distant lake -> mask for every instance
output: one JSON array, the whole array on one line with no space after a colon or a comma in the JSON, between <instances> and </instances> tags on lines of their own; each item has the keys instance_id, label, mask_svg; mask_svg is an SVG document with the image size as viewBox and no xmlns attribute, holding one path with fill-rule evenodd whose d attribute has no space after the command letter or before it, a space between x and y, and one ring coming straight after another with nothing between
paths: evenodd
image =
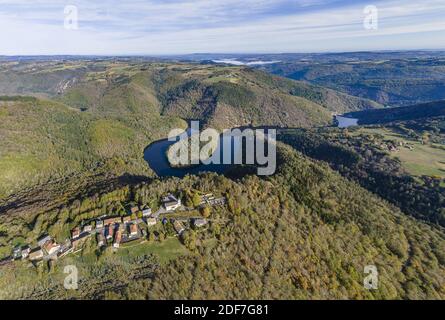
<instances>
[{"instance_id":1,"label":"distant lake","mask_svg":"<svg viewBox=\"0 0 445 320\"><path fill-rule=\"evenodd\" d=\"M358 124L358 120L360 119L346 117L342 116L335 116L335 117L338 122L338 127L341 128L346 128L352 126L357 126Z\"/></svg>"},{"instance_id":2,"label":"distant lake","mask_svg":"<svg viewBox=\"0 0 445 320\"><path fill-rule=\"evenodd\" d=\"M251 61L245 62L233 59L224 59L220 60L211 60L216 63L221 63L234 65L241 66L241 65L254 66L273 64L281 62L282 61L277 60L269 61L264 61L260 60L256 61Z\"/></svg>"}]
</instances>

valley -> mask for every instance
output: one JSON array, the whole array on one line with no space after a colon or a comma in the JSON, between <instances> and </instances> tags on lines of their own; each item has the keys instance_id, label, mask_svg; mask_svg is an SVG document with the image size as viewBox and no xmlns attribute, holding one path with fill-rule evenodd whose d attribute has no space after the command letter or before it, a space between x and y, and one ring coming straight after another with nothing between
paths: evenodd
<instances>
[{"instance_id":1,"label":"valley","mask_svg":"<svg viewBox=\"0 0 445 320\"><path fill-rule=\"evenodd\" d=\"M1 299L442 299L445 295L445 231L445 147L444 104L441 97L442 53L426 53L415 61L410 58L413 52L389 54L289 55L225 56L189 55L165 58L131 57L0 59L0 294ZM172 168L165 157L171 142L164 140L172 129L186 129L190 120L199 120L203 129L272 128L277 130L277 171L271 176L258 176L251 166L231 166L229 170L211 167ZM56 243L79 249L53 259L14 259L13 253L24 246L41 247L37 241L46 234ZM381 276L379 290L370 290L363 288L363 267L377 265ZM80 270L79 290L68 291L63 287L64 267L74 264ZM415 98L407 94L409 82L415 87L425 83L432 91L420 91ZM106 246L98 242L110 234L109 228L96 226L117 217ZM182 208L169 211L163 199L172 195ZM336 127L334 115L344 115L358 120ZM364 73L369 74L369 86L360 91L351 84L365 78ZM412 73L420 71L423 79L411 82ZM398 64L403 64L406 71L396 77ZM76 241L82 232L87 234L80 245ZM205 226L196 227L195 222L206 219Z\"/></svg>"}]
</instances>

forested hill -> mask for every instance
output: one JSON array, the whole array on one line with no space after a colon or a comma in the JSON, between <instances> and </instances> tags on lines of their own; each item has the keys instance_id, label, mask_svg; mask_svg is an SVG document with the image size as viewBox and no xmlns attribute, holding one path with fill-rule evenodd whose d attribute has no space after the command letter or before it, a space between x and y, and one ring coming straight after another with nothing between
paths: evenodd
<instances>
[{"instance_id":1,"label":"forested hill","mask_svg":"<svg viewBox=\"0 0 445 320\"><path fill-rule=\"evenodd\" d=\"M258 67L271 73L297 80L307 81L311 83L331 88L359 97L371 99L387 106L406 106L445 99L445 68L444 52L438 52L368 53L364 52L359 54L332 54L302 57L280 57L268 58L275 60L283 60L279 63L263 65Z\"/></svg>"},{"instance_id":2,"label":"forested hill","mask_svg":"<svg viewBox=\"0 0 445 320\"><path fill-rule=\"evenodd\" d=\"M92 218L130 201L141 203L156 203L161 195L170 192L183 196L198 192L211 192L227 197L227 205L211 208L209 227L202 230L188 230L179 238L185 247L168 251L177 240L168 228L161 226L158 232L169 236L171 240L154 240L135 248L122 248L117 254L109 250L96 250L94 237L79 256L73 255L60 259L47 270L43 263L36 267L18 263L13 273L6 267L0 268L0 298L155 299L444 299L445 257L444 253L445 237L442 230L406 216L397 208L336 173L326 165L308 158L286 146L280 145L278 149L280 166L276 175L265 179L249 176L237 181L213 174L160 180L93 196L56 209L23 217L0 216L1 239L3 245L21 236L31 241L46 232L60 240L84 217ZM79 290L66 291L63 287L63 281L58 281L65 265L76 264L83 279ZM379 273L378 290L368 290L363 287L364 267L374 265ZM163 248L154 252L146 249L154 247Z\"/></svg>"},{"instance_id":3,"label":"forested hill","mask_svg":"<svg viewBox=\"0 0 445 320\"><path fill-rule=\"evenodd\" d=\"M264 72L244 67L228 67L195 64L132 62L109 60L79 60L57 61L25 61L0 63L0 132L2 137L0 144L0 200L21 190L39 185L41 189L55 181L66 180L67 176L81 176L106 173L117 177L123 173L139 176L154 176L142 158L144 148L153 141L166 137L171 128L186 127L185 119L199 119L205 125L221 129L247 125L270 125L288 127L310 127L331 124L333 112L344 112L379 107L376 103L347 95L328 89L270 75Z\"/></svg>"},{"instance_id":4,"label":"forested hill","mask_svg":"<svg viewBox=\"0 0 445 320\"><path fill-rule=\"evenodd\" d=\"M369 110L348 113L347 116L359 119L359 124L365 125L368 124L374 124L387 123L395 121L401 121L414 120L434 117L445 116L445 100L440 101L416 105L404 107Z\"/></svg>"}]
</instances>

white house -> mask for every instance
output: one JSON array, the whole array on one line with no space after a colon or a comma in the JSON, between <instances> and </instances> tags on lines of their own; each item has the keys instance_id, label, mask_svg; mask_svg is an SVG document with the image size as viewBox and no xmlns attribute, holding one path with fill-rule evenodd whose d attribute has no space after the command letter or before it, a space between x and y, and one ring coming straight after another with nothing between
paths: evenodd
<instances>
[{"instance_id":1,"label":"white house","mask_svg":"<svg viewBox=\"0 0 445 320\"><path fill-rule=\"evenodd\" d=\"M207 220L205 219L197 218L196 220L195 218L193 222L195 227L201 227L206 225L207 224Z\"/></svg>"},{"instance_id":2,"label":"white house","mask_svg":"<svg viewBox=\"0 0 445 320\"><path fill-rule=\"evenodd\" d=\"M21 248L19 247L17 247L13 249L13 259L17 259L21 258L22 254L21 252Z\"/></svg>"},{"instance_id":3,"label":"white house","mask_svg":"<svg viewBox=\"0 0 445 320\"><path fill-rule=\"evenodd\" d=\"M21 254L23 259L27 258L28 257L30 252L31 252L31 248L27 245L23 247L22 248Z\"/></svg>"},{"instance_id":4,"label":"white house","mask_svg":"<svg viewBox=\"0 0 445 320\"><path fill-rule=\"evenodd\" d=\"M96 223L96 229L100 229L104 227L104 224L102 220L97 220Z\"/></svg>"},{"instance_id":5,"label":"white house","mask_svg":"<svg viewBox=\"0 0 445 320\"><path fill-rule=\"evenodd\" d=\"M151 208L147 207L146 207L142 210L143 216L143 217L147 217L151 215L152 213L152 212Z\"/></svg>"},{"instance_id":6,"label":"white house","mask_svg":"<svg viewBox=\"0 0 445 320\"><path fill-rule=\"evenodd\" d=\"M171 194L170 194L165 197L164 197L162 201L165 209L167 210L165 211L173 211L181 207L181 200L176 198L176 197Z\"/></svg>"}]
</instances>

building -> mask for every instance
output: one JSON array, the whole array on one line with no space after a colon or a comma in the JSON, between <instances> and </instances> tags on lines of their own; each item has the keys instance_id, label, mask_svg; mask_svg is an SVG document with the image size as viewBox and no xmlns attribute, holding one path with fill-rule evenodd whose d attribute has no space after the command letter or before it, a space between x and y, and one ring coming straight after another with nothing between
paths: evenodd
<instances>
[{"instance_id":1,"label":"building","mask_svg":"<svg viewBox=\"0 0 445 320\"><path fill-rule=\"evenodd\" d=\"M41 237L37 240L38 242L39 247L41 247L48 241L52 240L52 238L48 235L46 235Z\"/></svg>"},{"instance_id":2,"label":"building","mask_svg":"<svg viewBox=\"0 0 445 320\"><path fill-rule=\"evenodd\" d=\"M122 220L124 224L127 224L131 222L132 221L132 217L130 216L125 216Z\"/></svg>"},{"instance_id":3,"label":"building","mask_svg":"<svg viewBox=\"0 0 445 320\"><path fill-rule=\"evenodd\" d=\"M113 239L114 233L114 224L112 225L108 225L108 227L106 231L106 239L109 240Z\"/></svg>"},{"instance_id":4,"label":"building","mask_svg":"<svg viewBox=\"0 0 445 320\"><path fill-rule=\"evenodd\" d=\"M173 224L173 226L178 235L181 235L185 230L185 228L182 223L177 220L175 220Z\"/></svg>"},{"instance_id":5,"label":"building","mask_svg":"<svg viewBox=\"0 0 445 320\"><path fill-rule=\"evenodd\" d=\"M80 229L81 228L77 227L76 228L72 230L72 239L75 239L79 237L80 235Z\"/></svg>"},{"instance_id":6,"label":"building","mask_svg":"<svg viewBox=\"0 0 445 320\"><path fill-rule=\"evenodd\" d=\"M96 229L102 229L104 226L104 222L101 220L96 220Z\"/></svg>"},{"instance_id":7,"label":"building","mask_svg":"<svg viewBox=\"0 0 445 320\"><path fill-rule=\"evenodd\" d=\"M138 235L138 228L136 224L132 224L129 226L130 232L130 237L134 237Z\"/></svg>"},{"instance_id":8,"label":"building","mask_svg":"<svg viewBox=\"0 0 445 320\"><path fill-rule=\"evenodd\" d=\"M157 224L157 222L156 218L147 218L146 221L147 226L153 226Z\"/></svg>"},{"instance_id":9,"label":"building","mask_svg":"<svg viewBox=\"0 0 445 320\"><path fill-rule=\"evenodd\" d=\"M21 255L23 259L27 258L29 255L31 251L31 248L27 245L26 245L21 248Z\"/></svg>"},{"instance_id":10,"label":"building","mask_svg":"<svg viewBox=\"0 0 445 320\"><path fill-rule=\"evenodd\" d=\"M116 233L115 239L113 245L114 248L119 248L122 238L122 234L121 230L118 230Z\"/></svg>"},{"instance_id":11,"label":"building","mask_svg":"<svg viewBox=\"0 0 445 320\"><path fill-rule=\"evenodd\" d=\"M104 220L104 224L105 226L113 224L120 223L122 222L122 218L120 217L115 217L111 218L108 218Z\"/></svg>"},{"instance_id":12,"label":"building","mask_svg":"<svg viewBox=\"0 0 445 320\"><path fill-rule=\"evenodd\" d=\"M97 242L99 247L103 247L106 243L105 241L106 241L103 233L101 232L100 231L97 235Z\"/></svg>"},{"instance_id":13,"label":"building","mask_svg":"<svg viewBox=\"0 0 445 320\"><path fill-rule=\"evenodd\" d=\"M92 225L88 224L90 225L85 225L83 228L83 232L91 232L93 228Z\"/></svg>"},{"instance_id":14,"label":"building","mask_svg":"<svg viewBox=\"0 0 445 320\"><path fill-rule=\"evenodd\" d=\"M152 212L151 208L147 207L146 207L142 210L143 216L143 217L147 217L151 215L152 213Z\"/></svg>"},{"instance_id":15,"label":"building","mask_svg":"<svg viewBox=\"0 0 445 320\"><path fill-rule=\"evenodd\" d=\"M43 246L43 249L48 253L46 254L51 255L58 252L60 249L60 245L59 245L53 240L49 240L51 241L47 241Z\"/></svg>"},{"instance_id":16,"label":"building","mask_svg":"<svg viewBox=\"0 0 445 320\"><path fill-rule=\"evenodd\" d=\"M171 194L170 194L165 197L162 200L163 205L167 212L168 211L173 211L181 207L181 200L176 198L176 197Z\"/></svg>"},{"instance_id":17,"label":"building","mask_svg":"<svg viewBox=\"0 0 445 320\"><path fill-rule=\"evenodd\" d=\"M207 225L207 223L208 223L206 219L198 218L197 218L193 220L193 223L195 227L201 227Z\"/></svg>"},{"instance_id":18,"label":"building","mask_svg":"<svg viewBox=\"0 0 445 320\"><path fill-rule=\"evenodd\" d=\"M13 252L12 255L14 260L19 259L22 257L21 248L20 246L13 248Z\"/></svg>"},{"instance_id":19,"label":"building","mask_svg":"<svg viewBox=\"0 0 445 320\"><path fill-rule=\"evenodd\" d=\"M41 248L37 248L35 249L29 253L29 260L33 261L40 260L43 258L43 252Z\"/></svg>"},{"instance_id":20,"label":"building","mask_svg":"<svg viewBox=\"0 0 445 320\"><path fill-rule=\"evenodd\" d=\"M131 215L132 214L137 214L139 212L139 208L138 206L134 206L130 208Z\"/></svg>"}]
</instances>

